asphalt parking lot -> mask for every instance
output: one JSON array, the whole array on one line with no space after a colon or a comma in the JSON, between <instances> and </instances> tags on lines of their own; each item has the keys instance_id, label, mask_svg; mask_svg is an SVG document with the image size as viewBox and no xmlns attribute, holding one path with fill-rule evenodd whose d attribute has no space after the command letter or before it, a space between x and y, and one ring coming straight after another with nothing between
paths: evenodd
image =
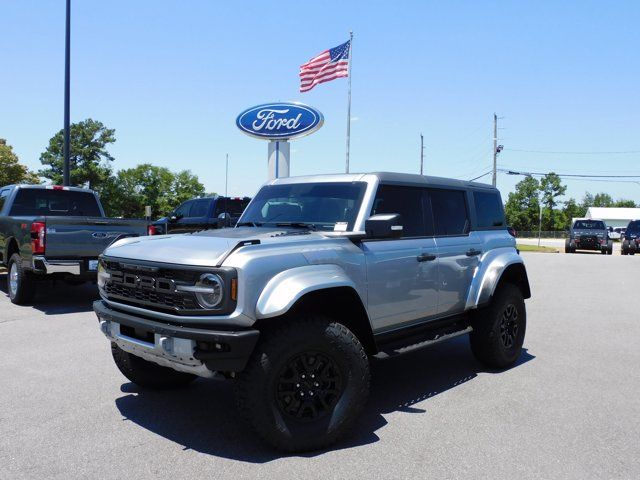
<instances>
[{"instance_id":1,"label":"asphalt parking lot","mask_svg":"<svg viewBox=\"0 0 640 480\"><path fill-rule=\"evenodd\" d=\"M0 277L0 479L137 478L345 478L640 479L640 349L639 296L634 294L640 268L640 257L524 253L534 295L528 302L528 330L523 354L517 366L505 372L487 371L473 359L465 337L389 360L374 362L371 399L353 434L331 450L300 456L285 456L262 445L239 420L234 407L233 385L229 383L199 380L186 390L161 393L143 391L127 381L116 369L90 306L96 296L93 286L73 288L58 284L39 296L34 307L14 307L6 296L6 273Z\"/></svg>"}]
</instances>

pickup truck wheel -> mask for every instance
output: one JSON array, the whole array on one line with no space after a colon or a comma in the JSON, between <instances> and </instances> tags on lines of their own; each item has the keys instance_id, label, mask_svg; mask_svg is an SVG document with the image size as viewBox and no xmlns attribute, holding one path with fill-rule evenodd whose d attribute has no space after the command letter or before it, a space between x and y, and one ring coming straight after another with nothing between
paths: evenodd
<instances>
[{"instance_id":1,"label":"pickup truck wheel","mask_svg":"<svg viewBox=\"0 0 640 480\"><path fill-rule=\"evenodd\" d=\"M31 278L30 274L23 269L22 264L22 260L19 254L13 254L10 259L8 267L9 272L7 278L8 288L8 292L11 302L18 305L22 305L29 302L33 297L35 293L35 287L33 278Z\"/></svg>"},{"instance_id":2,"label":"pickup truck wheel","mask_svg":"<svg viewBox=\"0 0 640 480\"><path fill-rule=\"evenodd\" d=\"M151 389L164 390L177 388L185 386L197 378L197 376L187 373L181 372L146 361L141 358L126 352L112 342L111 345L112 356L116 365L122 374L130 381L142 387Z\"/></svg>"},{"instance_id":3,"label":"pickup truck wheel","mask_svg":"<svg viewBox=\"0 0 640 480\"><path fill-rule=\"evenodd\" d=\"M523 295L519 288L512 284L504 283L497 291L490 306L478 313L473 323L473 330L470 335L470 343L473 354L481 362L491 367L500 368L506 368L512 366L520 356L526 329L526 312Z\"/></svg>"},{"instance_id":4,"label":"pickup truck wheel","mask_svg":"<svg viewBox=\"0 0 640 480\"><path fill-rule=\"evenodd\" d=\"M567 239L565 241L565 253L571 253L571 246L570 241L571 240Z\"/></svg>"},{"instance_id":5,"label":"pickup truck wheel","mask_svg":"<svg viewBox=\"0 0 640 480\"><path fill-rule=\"evenodd\" d=\"M369 362L362 344L350 330L341 324L319 316L297 319L280 327L265 331L245 370L238 376L237 395L239 412L265 441L279 449L291 452L317 450L332 444L348 430L362 411L368 397L370 379Z\"/></svg>"}]
</instances>

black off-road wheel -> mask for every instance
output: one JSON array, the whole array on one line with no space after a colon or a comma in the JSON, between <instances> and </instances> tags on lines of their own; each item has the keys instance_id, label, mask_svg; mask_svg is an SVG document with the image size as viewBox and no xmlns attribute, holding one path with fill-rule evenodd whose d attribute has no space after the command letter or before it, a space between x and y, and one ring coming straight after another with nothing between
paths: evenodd
<instances>
[{"instance_id":1,"label":"black off-road wheel","mask_svg":"<svg viewBox=\"0 0 640 480\"><path fill-rule=\"evenodd\" d=\"M565 253L572 253L571 250L571 244L569 239L566 239L565 242Z\"/></svg>"},{"instance_id":2,"label":"black off-road wheel","mask_svg":"<svg viewBox=\"0 0 640 480\"><path fill-rule=\"evenodd\" d=\"M25 271L22 266L22 260L19 254L13 254L9 261L8 267L7 284L9 297L11 302L18 305L23 305L30 302L32 300L35 293L35 282L30 273Z\"/></svg>"},{"instance_id":3,"label":"black off-road wheel","mask_svg":"<svg viewBox=\"0 0 640 480\"><path fill-rule=\"evenodd\" d=\"M310 315L293 319L285 324L262 332L260 341L244 371L239 375L237 383L237 398L239 411L263 440L278 449L290 452L310 451L324 448L335 442L348 431L363 409L368 397L370 381L369 361L361 342L347 327L328 318Z\"/></svg>"},{"instance_id":4,"label":"black off-road wheel","mask_svg":"<svg viewBox=\"0 0 640 480\"><path fill-rule=\"evenodd\" d=\"M116 365L122 374L130 381L144 388L159 390L165 390L179 388L187 385L198 377L188 373L181 372L146 361L121 349L117 344L112 342L111 345L112 356Z\"/></svg>"},{"instance_id":5,"label":"black off-road wheel","mask_svg":"<svg viewBox=\"0 0 640 480\"><path fill-rule=\"evenodd\" d=\"M507 283L500 285L489 307L478 312L473 322L473 330L470 335L470 343L473 354L481 362L492 368L504 369L513 365L520 357L526 329L526 312L523 295L519 288L512 284Z\"/></svg>"}]
</instances>

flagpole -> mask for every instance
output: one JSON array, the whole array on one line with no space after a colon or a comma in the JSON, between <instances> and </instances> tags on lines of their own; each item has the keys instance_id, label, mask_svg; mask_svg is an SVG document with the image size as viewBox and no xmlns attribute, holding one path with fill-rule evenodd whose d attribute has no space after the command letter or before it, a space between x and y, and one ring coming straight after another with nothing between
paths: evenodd
<instances>
[{"instance_id":1,"label":"flagpole","mask_svg":"<svg viewBox=\"0 0 640 480\"><path fill-rule=\"evenodd\" d=\"M353 32L350 31L349 53L348 76L348 97L347 120L346 147L346 173L349 173L349 166L350 144L350 135L351 113L351 76L352 54Z\"/></svg>"}]
</instances>

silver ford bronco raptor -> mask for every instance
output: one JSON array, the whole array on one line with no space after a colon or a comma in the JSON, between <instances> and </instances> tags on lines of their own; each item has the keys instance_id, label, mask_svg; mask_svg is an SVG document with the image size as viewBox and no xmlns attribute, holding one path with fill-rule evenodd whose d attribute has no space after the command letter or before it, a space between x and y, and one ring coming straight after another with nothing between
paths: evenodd
<instances>
[{"instance_id":1,"label":"silver ford bronco raptor","mask_svg":"<svg viewBox=\"0 0 640 480\"><path fill-rule=\"evenodd\" d=\"M277 448L289 451L315 450L330 445L347 431L366 405L370 380L369 357L392 355L469 333L471 349L477 359L492 368L505 369L518 361L525 336L526 316L524 299L531 297L525 265L506 226L500 193L495 188L479 183L398 173L370 173L281 178L264 184L233 228L187 234L123 239L109 246L100 258L98 281L101 298L93 304L102 331L109 340L116 365L130 381L147 388L164 389L184 386L198 377L235 379L240 413L263 439Z\"/></svg>"}]
</instances>

